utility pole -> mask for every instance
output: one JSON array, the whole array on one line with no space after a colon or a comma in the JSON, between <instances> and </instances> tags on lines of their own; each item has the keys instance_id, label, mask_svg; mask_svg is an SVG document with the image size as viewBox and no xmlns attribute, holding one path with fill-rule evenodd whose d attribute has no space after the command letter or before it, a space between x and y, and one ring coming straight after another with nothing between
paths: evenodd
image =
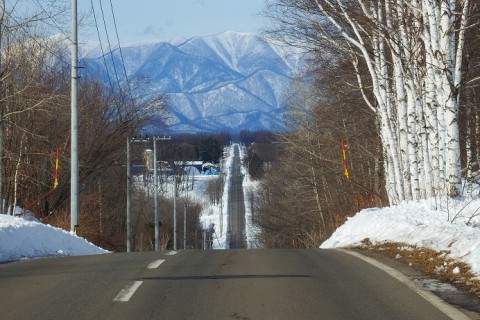
<instances>
[{"instance_id":1,"label":"utility pole","mask_svg":"<svg viewBox=\"0 0 480 320\"><path fill-rule=\"evenodd\" d=\"M79 208L79 174L78 151L78 73L78 42L77 19L77 0L72 0L72 35L71 58L71 136L71 227L70 231L76 234L79 224L78 220Z\"/></svg>"},{"instance_id":2,"label":"utility pole","mask_svg":"<svg viewBox=\"0 0 480 320\"><path fill-rule=\"evenodd\" d=\"M203 229L203 250L207 250L206 245L206 235L207 237L206 233L206 229Z\"/></svg>"},{"instance_id":3,"label":"utility pole","mask_svg":"<svg viewBox=\"0 0 480 320\"><path fill-rule=\"evenodd\" d=\"M158 187L157 166L157 152L156 143L157 139L154 135L153 140L153 144L154 162L153 166L154 174L154 214L155 236L155 251L159 251L159 226L158 205Z\"/></svg>"},{"instance_id":4,"label":"utility pole","mask_svg":"<svg viewBox=\"0 0 480 320\"><path fill-rule=\"evenodd\" d=\"M223 193L222 196L220 199L220 237L224 236L223 235Z\"/></svg>"},{"instance_id":5,"label":"utility pole","mask_svg":"<svg viewBox=\"0 0 480 320\"><path fill-rule=\"evenodd\" d=\"M149 139L141 139L132 138L134 139L127 138L127 147L126 151L127 161L127 191L126 216L127 214L126 221L127 245L127 252L131 252L132 248L131 220L131 183L132 179L131 172L131 163L130 144L136 142L149 142Z\"/></svg>"},{"instance_id":6,"label":"utility pole","mask_svg":"<svg viewBox=\"0 0 480 320\"><path fill-rule=\"evenodd\" d=\"M183 237L183 247L184 251L186 249L187 237L187 227L186 229L187 223L187 211L188 205L186 202L184 205L184 220Z\"/></svg>"},{"instance_id":7,"label":"utility pole","mask_svg":"<svg viewBox=\"0 0 480 320\"><path fill-rule=\"evenodd\" d=\"M0 102L0 214L4 214L4 208L3 183L4 177L3 172L4 168L3 163L3 112L4 109L3 106L3 102ZM1 10L2 10L0 17L0 52L2 51L3 29L3 24L6 7L5 9L5 0L2 0L2 6ZM0 95L3 91L3 79L0 79ZM0 75L4 74L3 73L2 66L1 53L0 56ZM0 96L0 101L4 99Z\"/></svg>"},{"instance_id":8,"label":"utility pole","mask_svg":"<svg viewBox=\"0 0 480 320\"><path fill-rule=\"evenodd\" d=\"M156 141L159 140L171 140L171 137L158 137L154 136L153 139L154 166L154 213L155 235L155 251L159 251L160 246L159 229L159 224L158 203L158 184L157 161L157 154Z\"/></svg>"},{"instance_id":9,"label":"utility pole","mask_svg":"<svg viewBox=\"0 0 480 320\"><path fill-rule=\"evenodd\" d=\"M174 187L173 204L174 208L173 209L173 220L174 226L173 224L174 232L174 250L177 250L177 230L176 211L176 205L177 187L177 176L178 175L174 174Z\"/></svg>"},{"instance_id":10,"label":"utility pole","mask_svg":"<svg viewBox=\"0 0 480 320\"><path fill-rule=\"evenodd\" d=\"M127 204L126 203L127 208L126 226L127 240L127 252L131 252L131 167L130 146L130 138L127 138L127 151L126 149L127 157L127 200L126 198Z\"/></svg>"}]
</instances>

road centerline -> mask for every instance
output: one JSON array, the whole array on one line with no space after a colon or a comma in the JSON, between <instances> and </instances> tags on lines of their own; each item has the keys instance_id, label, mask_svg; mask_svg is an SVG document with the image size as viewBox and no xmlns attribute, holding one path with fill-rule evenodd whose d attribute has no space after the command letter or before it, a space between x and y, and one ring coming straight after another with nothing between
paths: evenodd
<instances>
[{"instance_id":1,"label":"road centerline","mask_svg":"<svg viewBox=\"0 0 480 320\"><path fill-rule=\"evenodd\" d=\"M113 300L115 302L128 302L135 292L141 285L144 281L131 281L121 290Z\"/></svg>"},{"instance_id":2,"label":"road centerline","mask_svg":"<svg viewBox=\"0 0 480 320\"><path fill-rule=\"evenodd\" d=\"M151 263L146 267L149 269L154 269L158 268L161 264L165 262L167 260L162 259L158 259L160 260L157 260Z\"/></svg>"}]
</instances>

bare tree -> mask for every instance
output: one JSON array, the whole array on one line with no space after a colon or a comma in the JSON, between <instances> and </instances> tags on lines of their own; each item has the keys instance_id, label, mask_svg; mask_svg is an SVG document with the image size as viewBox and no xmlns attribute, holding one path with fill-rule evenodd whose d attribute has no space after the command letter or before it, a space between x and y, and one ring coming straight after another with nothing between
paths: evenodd
<instances>
[{"instance_id":1,"label":"bare tree","mask_svg":"<svg viewBox=\"0 0 480 320\"><path fill-rule=\"evenodd\" d=\"M354 71L344 67L350 63L347 56L337 58L335 62L325 61L320 57L312 60L311 65L323 72L315 74L310 81L299 80L295 82L288 100L288 131L277 136L278 156L266 173L259 188L259 194L256 198L255 220L262 230L260 240L264 246L281 247L317 247L351 214L365 207L378 206L387 201L383 184L382 155L374 115L364 103L356 85L356 77ZM347 141L349 180L344 175L341 140ZM322 95L312 89L312 85L323 89Z\"/></svg>"},{"instance_id":2,"label":"bare tree","mask_svg":"<svg viewBox=\"0 0 480 320\"><path fill-rule=\"evenodd\" d=\"M0 197L5 202L4 214L7 207L12 214L17 205L32 212L43 220L68 229L69 201L69 149L70 140L69 109L64 107L69 105L70 79L68 52L64 40L69 37L63 32L64 37L50 37L52 29L62 34L64 24L63 15L69 7L68 1L38 0L26 10L21 10L27 1L10 2L8 9L2 1L0 21L1 60L0 69L0 105L1 109L0 124ZM126 89L120 86L117 91L108 90L94 75L85 73L80 84L80 129L81 141L80 150L81 196L86 202L82 201L80 219L84 227L80 232L88 238L113 250L121 250L124 245L124 218L125 206L124 195L125 173L123 169L126 137L138 131L152 115L162 116L167 106L162 96L140 106ZM55 149L60 148L59 185L54 187Z\"/></svg>"},{"instance_id":3,"label":"bare tree","mask_svg":"<svg viewBox=\"0 0 480 320\"><path fill-rule=\"evenodd\" d=\"M358 85L365 101L377 118L383 150L387 189L391 203L412 199L419 199L442 193L457 197L460 192L460 147L458 115L460 105L459 94L463 78L462 69L466 34L472 24L470 12L473 5L471 1L391 0L387 1L359 0L348 2L331 0L299 1L277 0L272 2L267 13L277 23L278 29L269 30L271 34L289 43L304 47L314 52L325 49L333 52L349 54L353 69L357 71ZM368 73L358 72L363 65Z\"/></svg>"}]
</instances>

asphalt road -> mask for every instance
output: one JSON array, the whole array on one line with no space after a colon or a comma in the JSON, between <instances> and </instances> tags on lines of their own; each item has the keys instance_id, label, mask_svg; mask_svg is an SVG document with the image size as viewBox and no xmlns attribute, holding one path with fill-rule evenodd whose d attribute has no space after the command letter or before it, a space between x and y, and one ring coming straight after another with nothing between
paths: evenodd
<instances>
[{"instance_id":1,"label":"asphalt road","mask_svg":"<svg viewBox=\"0 0 480 320\"><path fill-rule=\"evenodd\" d=\"M230 167L231 177L231 182L229 194L228 210L229 214L229 220L227 232L228 232L228 243L230 249L247 248L245 228L245 214L244 197L242 183L243 185L243 177L241 174L241 160L239 154L239 148L236 144L234 151L234 155L231 168Z\"/></svg>"},{"instance_id":2,"label":"asphalt road","mask_svg":"<svg viewBox=\"0 0 480 320\"><path fill-rule=\"evenodd\" d=\"M203 319L406 319L439 320L449 318L405 285L381 270L355 257L340 251L317 250L189 250L170 255L164 252L137 253L65 258L43 259L0 265L0 319Z\"/></svg>"}]
</instances>

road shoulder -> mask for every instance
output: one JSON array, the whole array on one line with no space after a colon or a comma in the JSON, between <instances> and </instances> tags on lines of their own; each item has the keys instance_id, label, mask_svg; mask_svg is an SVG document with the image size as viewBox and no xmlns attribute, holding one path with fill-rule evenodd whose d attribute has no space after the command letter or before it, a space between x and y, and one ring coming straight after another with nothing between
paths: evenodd
<instances>
[{"instance_id":1,"label":"road shoulder","mask_svg":"<svg viewBox=\"0 0 480 320\"><path fill-rule=\"evenodd\" d=\"M472 294L464 292L450 286L452 290L444 289L449 285L441 282L427 275L421 271L406 264L399 260L394 259L374 250L368 250L357 248L351 248L347 249L337 249L355 256L385 271L416 291L422 296L454 319L459 319L463 315L465 319L473 319L480 320L480 299L476 296ZM423 285L428 283L437 285ZM462 312L460 315L456 311Z\"/></svg>"}]
</instances>

